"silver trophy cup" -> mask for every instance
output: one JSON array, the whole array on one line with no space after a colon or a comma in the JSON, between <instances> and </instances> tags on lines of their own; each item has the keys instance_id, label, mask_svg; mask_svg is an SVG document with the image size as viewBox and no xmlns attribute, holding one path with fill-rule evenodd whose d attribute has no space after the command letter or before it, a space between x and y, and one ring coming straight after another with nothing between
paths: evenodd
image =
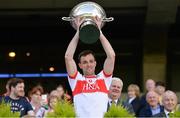
<instances>
[{"instance_id":1,"label":"silver trophy cup","mask_svg":"<svg viewBox=\"0 0 180 118\"><path fill-rule=\"evenodd\" d=\"M77 27L74 21L74 19L77 17L79 17L84 20L83 21L80 26L79 29L79 35L80 39L83 43L90 44L95 43L98 39L100 35L100 32L98 27L97 26L97 25L93 19L96 15L97 16L102 19L101 28L104 26L105 22L109 22L114 20L114 18L112 17L106 18L106 14L104 10L101 6L94 2L82 2L75 6L71 11L69 15L69 17L62 17L62 20L69 21L70 21L71 24L73 28L77 30Z\"/></svg>"}]
</instances>

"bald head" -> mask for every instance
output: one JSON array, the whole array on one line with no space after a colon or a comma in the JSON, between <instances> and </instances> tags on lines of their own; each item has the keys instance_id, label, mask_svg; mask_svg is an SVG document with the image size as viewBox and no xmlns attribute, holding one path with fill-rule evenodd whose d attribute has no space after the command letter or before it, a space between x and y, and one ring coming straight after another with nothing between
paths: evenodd
<instances>
[{"instance_id":1,"label":"bald head","mask_svg":"<svg viewBox=\"0 0 180 118\"><path fill-rule=\"evenodd\" d=\"M159 101L159 95L154 91L149 91L146 95L146 99L148 104L152 107L156 107L158 105Z\"/></svg>"}]
</instances>

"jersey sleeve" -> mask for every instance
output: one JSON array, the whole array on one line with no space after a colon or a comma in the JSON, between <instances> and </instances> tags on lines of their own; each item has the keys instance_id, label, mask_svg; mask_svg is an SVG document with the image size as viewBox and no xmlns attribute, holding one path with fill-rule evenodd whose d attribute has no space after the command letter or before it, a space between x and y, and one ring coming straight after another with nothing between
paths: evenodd
<instances>
[{"instance_id":1,"label":"jersey sleeve","mask_svg":"<svg viewBox=\"0 0 180 118\"><path fill-rule=\"evenodd\" d=\"M75 89L77 81L81 79L82 77L82 73L81 75L78 71L73 75L75 76L69 76L68 74L68 81L72 91Z\"/></svg>"},{"instance_id":2,"label":"jersey sleeve","mask_svg":"<svg viewBox=\"0 0 180 118\"><path fill-rule=\"evenodd\" d=\"M109 75L107 74L102 70L98 75L99 76L101 76L99 77L104 79L107 90L109 90L110 84L111 86L112 78L112 74Z\"/></svg>"}]
</instances>

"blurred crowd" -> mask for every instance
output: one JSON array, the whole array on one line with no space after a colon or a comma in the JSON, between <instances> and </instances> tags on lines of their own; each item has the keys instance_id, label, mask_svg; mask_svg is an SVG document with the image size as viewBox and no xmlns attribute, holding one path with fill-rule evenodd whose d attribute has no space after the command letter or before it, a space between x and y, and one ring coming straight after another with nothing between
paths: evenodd
<instances>
[{"instance_id":1,"label":"blurred crowd","mask_svg":"<svg viewBox=\"0 0 180 118\"><path fill-rule=\"evenodd\" d=\"M107 105L107 112L112 104L119 105L121 105L128 110L129 113L133 113L137 117L164 117L169 118L169 114L173 114L175 111L180 110L179 105L178 98L175 92L174 92L170 90L166 90L166 86L164 82L158 81L156 82L152 79L148 79L145 84L146 91L145 93L141 95L141 92L139 86L135 84L130 84L127 89L127 97L122 97L122 94L121 94L123 86L123 82L120 78L114 77L113 78L108 93L109 101ZM28 96L25 96L24 86L24 80L19 78L12 78L7 81L6 88L7 91L1 97L1 103L3 100L7 103L11 103L11 111L13 112L20 111L21 115L21 117L24 116L31 116L41 118L45 117L48 112L53 112L54 110L54 106L59 102L57 101L62 101L66 100L73 104L73 97L68 94L62 85L57 86L55 90L53 90L49 93L44 93L43 87L40 85L35 86L28 92Z\"/></svg>"}]
</instances>

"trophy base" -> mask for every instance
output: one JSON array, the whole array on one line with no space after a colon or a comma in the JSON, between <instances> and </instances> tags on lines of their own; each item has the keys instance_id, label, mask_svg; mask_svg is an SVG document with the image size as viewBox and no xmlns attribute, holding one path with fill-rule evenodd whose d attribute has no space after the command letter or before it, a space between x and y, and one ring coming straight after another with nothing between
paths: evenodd
<instances>
[{"instance_id":1,"label":"trophy base","mask_svg":"<svg viewBox=\"0 0 180 118\"><path fill-rule=\"evenodd\" d=\"M99 39L100 33L99 29L94 25L90 24L89 24L85 26L83 26L80 30L79 35L80 39L83 43L90 44L94 43Z\"/></svg>"}]
</instances>

